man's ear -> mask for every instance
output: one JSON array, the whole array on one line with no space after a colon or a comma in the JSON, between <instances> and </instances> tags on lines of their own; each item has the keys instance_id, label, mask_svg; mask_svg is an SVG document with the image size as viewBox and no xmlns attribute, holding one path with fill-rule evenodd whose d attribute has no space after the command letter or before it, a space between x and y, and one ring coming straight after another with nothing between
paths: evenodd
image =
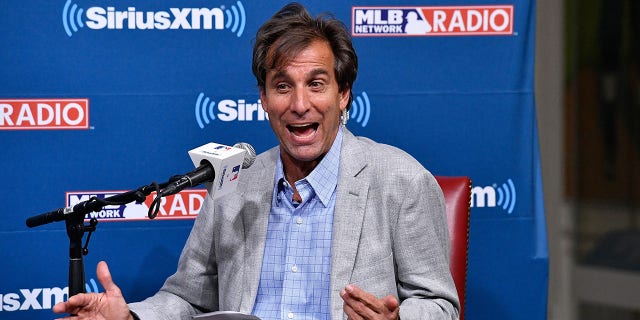
<instances>
[{"instance_id":1,"label":"man's ear","mask_svg":"<svg viewBox=\"0 0 640 320\"><path fill-rule=\"evenodd\" d=\"M341 97L340 98L340 109L341 111L348 107L348 105L351 93L351 89L348 87L341 92L340 93Z\"/></svg>"}]
</instances>

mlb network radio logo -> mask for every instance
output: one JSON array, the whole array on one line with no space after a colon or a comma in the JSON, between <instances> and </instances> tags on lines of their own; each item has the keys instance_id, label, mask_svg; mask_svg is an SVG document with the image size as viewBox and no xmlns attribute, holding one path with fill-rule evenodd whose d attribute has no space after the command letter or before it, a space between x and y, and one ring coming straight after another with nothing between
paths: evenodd
<instances>
[{"instance_id":1,"label":"mlb network radio logo","mask_svg":"<svg viewBox=\"0 0 640 320\"><path fill-rule=\"evenodd\" d=\"M223 5L216 8L178 8L174 7L162 10L140 10L135 7L118 8L111 6L104 7L96 6L85 9L81 8L71 0L67 0L62 10L62 23L66 34L70 37L84 27L95 30L107 29L112 30L176 30L180 29L185 30L221 30L226 29L240 37L245 29L246 17L244 6L240 0L228 8Z\"/></svg>"},{"instance_id":2,"label":"mlb network radio logo","mask_svg":"<svg viewBox=\"0 0 640 320\"><path fill-rule=\"evenodd\" d=\"M19 292L0 293L0 311L7 312L51 309L53 305L68 300L68 287L63 288L57 287L52 287L50 288L19 289ZM87 293L99 293L98 287L94 279L90 279L89 283L85 283L85 288Z\"/></svg>"},{"instance_id":3,"label":"mlb network radio logo","mask_svg":"<svg viewBox=\"0 0 640 320\"><path fill-rule=\"evenodd\" d=\"M500 207L509 214L513 213L516 203L516 199L517 199L515 186L512 180L510 179L500 185L495 184L491 186L484 186L486 187L477 186L472 188L472 194L471 207L483 208L484 207Z\"/></svg>"},{"instance_id":4,"label":"mlb network radio logo","mask_svg":"<svg viewBox=\"0 0 640 320\"><path fill-rule=\"evenodd\" d=\"M224 122L237 121L263 121L268 120L268 114L263 110L260 98L254 104L247 99L223 99L218 101L206 96L202 91L197 97L195 103L195 118L198 126L203 129L217 119ZM365 91L359 95L354 97L350 111L350 119L358 123L363 127L367 126L370 116L370 111L371 107L369 98Z\"/></svg>"},{"instance_id":5,"label":"mlb network radio logo","mask_svg":"<svg viewBox=\"0 0 640 320\"><path fill-rule=\"evenodd\" d=\"M440 6L418 7L380 7L374 6L352 7L352 36L422 36L473 35L513 35L513 19L514 5L483 5L481 6Z\"/></svg>"},{"instance_id":6,"label":"mlb network radio logo","mask_svg":"<svg viewBox=\"0 0 640 320\"><path fill-rule=\"evenodd\" d=\"M0 99L0 130L51 130L74 129L89 129L89 99Z\"/></svg>"},{"instance_id":7,"label":"mlb network radio logo","mask_svg":"<svg viewBox=\"0 0 640 320\"><path fill-rule=\"evenodd\" d=\"M174 195L167 196L162 198L157 216L154 220L174 220L195 219L197 216L203 204L207 191L206 189L186 189ZM148 213L151 203L155 197L155 191L141 203L131 203L124 205L111 205L105 206L100 212L91 212L86 215L85 219L97 218L100 221L133 221L148 220ZM81 202L86 201L95 196L100 199L104 199L122 193L122 191L92 191L88 192L66 192L66 206L73 206Z\"/></svg>"}]
</instances>

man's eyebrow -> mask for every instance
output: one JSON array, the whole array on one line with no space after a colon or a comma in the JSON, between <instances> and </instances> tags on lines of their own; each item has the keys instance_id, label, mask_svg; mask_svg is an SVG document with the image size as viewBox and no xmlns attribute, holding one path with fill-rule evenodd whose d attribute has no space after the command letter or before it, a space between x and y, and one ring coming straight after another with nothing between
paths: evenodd
<instances>
[{"instance_id":1,"label":"man's eyebrow","mask_svg":"<svg viewBox=\"0 0 640 320\"><path fill-rule=\"evenodd\" d=\"M315 68L317 69L313 69L310 73L310 76L313 77L317 76L318 75L328 75L330 74L328 70L324 68Z\"/></svg>"},{"instance_id":2,"label":"man's eyebrow","mask_svg":"<svg viewBox=\"0 0 640 320\"><path fill-rule=\"evenodd\" d=\"M311 71L308 76L308 78L313 78L319 75L330 75L330 72L325 68L318 68L311 70ZM272 79L289 79L290 77L288 73L284 70L276 70L272 77Z\"/></svg>"},{"instance_id":3,"label":"man's eyebrow","mask_svg":"<svg viewBox=\"0 0 640 320\"><path fill-rule=\"evenodd\" d=\"M272 79L281 79L283 78L288 79L289 77L287 73L283 70L276 70L272 77Z\"/></svg>"}]
</instances>

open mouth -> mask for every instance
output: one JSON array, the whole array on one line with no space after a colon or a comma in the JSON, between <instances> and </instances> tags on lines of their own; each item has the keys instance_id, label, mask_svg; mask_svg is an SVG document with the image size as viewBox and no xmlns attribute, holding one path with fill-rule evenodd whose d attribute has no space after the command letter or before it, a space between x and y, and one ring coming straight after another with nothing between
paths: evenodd
<instances>
[{"instance_id":1,"label":"open mouth","mask_svg":"<svg viewBox=\"0 0 640 320\"><path fill-rule=\"evenodd\" d=\"M311 123L307 124L297 124L287 125L287 130L288 128L289 132L296 136L300 137L304 137L309 136L316 132L318 128L319 124L320 123Z\"/></svg>"}]
</instances>

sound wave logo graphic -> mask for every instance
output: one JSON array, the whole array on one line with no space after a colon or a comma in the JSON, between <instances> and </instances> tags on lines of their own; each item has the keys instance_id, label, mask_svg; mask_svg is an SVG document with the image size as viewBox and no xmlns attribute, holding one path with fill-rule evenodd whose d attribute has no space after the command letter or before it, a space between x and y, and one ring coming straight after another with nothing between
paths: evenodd
<instances>
[{"instance_id":1,"label":"sound wave logo graphic","mask_svg":"<svg viewBox=\"0 0 640 320\"><path fill-rule=\"evenodd\" d=\"M513 213L516 203L517 198L515 186L511 179L507 179L506 182L499 186L496 184L484 187L478 186L472 188L472 198L471 207L476 207L480 208L485 207L500 207L505 210L509 214ZM497 200L496 197L496 192L497 194Z\"/></svg>"},{"instance_id":2,"label":"sound wave logo graphic","mask_svg":"<svg viewBox=\"0 0 640 320\"><path fill-rule=\"evenodd\" d=\"M72 36L72 32L77 32L81 28L85 26L81 18L84 11L82 8L78 8L77 4L72 4L71 0L67 0L64 6L62 14L62 21L66 34L70 37Z\"/></svg>"},{"instance_id":3,"label":"sound wave logo graphic","mask_svg":"<svg viewBox=\"0 0 640 320\"><path fill-rule=\"evenodd\" d=\"M352 102L351 108L349 112L350 116L349 118L359 123L362 127L366 127L368 123L370 116L370 111L371 107L370 105L370 101L367 94L363 91L360 95L355 97Z\"/></svg>"},{"instance_id":4,"label":"sound wave logo graphic","mask_svg":"<svg viewBox=\"0 0 640 320\"><path fill-rule=\"evenodd\" d=\"M91 283L89 284L90 283L85 283L86 293L99 293L99 290L97 286L96 282L92 277L89 282ZM91 287L90 285L91 284Z\"/></svg>"},{"instance_id":5,"label":"sound wave logo graphic","mask_svg":"<svg viewBox=\"0 0 640 320\"><path fill-rule=\"evenodd\" d=\"M245 27L246 19L245 11L243 6L241 2L237 1L237 5L232 5L230 10L223 7L225 6L221 6L225 13L227 21L226 20L225 28L231 30L231 32L236 33L237 37L241 37Z\"/></svg>"},{"instance_id":6,"label":"sound wave logo graphic","mask_svg":"<svg viewBox=\"0 0 640 320\"><path fill-rule=\"evenodd\" d=\"M209 97L205 97L204 93L201 92L198 96L196 101L195 108L195 115L198 126L202 129L207 125L213 120L215 119L215 101L212 101Z\"/></svg>"},{"instance_id":7,"label":"sound wave logo graphic","mask_svg":"<svg viewBox=\"0 0 640 320\"><path fill-rule=\"evenodd\" d=\"M508 179L506 183L504 183L500 186L495 188L498 193L497 205L500 206L510 214L513 212L516 202L516 192L514 184L512 180Z\"/></svg>"}]
</instances>

